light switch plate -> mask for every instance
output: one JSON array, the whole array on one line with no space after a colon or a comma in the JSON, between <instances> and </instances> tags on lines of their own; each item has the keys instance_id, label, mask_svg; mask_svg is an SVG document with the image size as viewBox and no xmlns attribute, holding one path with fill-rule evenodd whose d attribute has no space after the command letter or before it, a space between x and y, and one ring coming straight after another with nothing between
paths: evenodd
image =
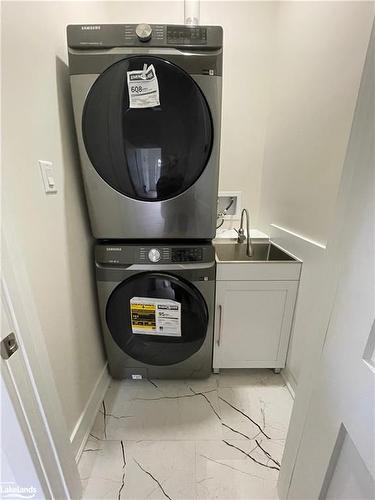
<instances>
[{"instance_id":1,"label":"light switch plate","mask_svg":"<svg viewBox=\"0 0 375 500\"><path fill-rule=\"evenodd\" d=\"M55 181L53 168L53 164L51 161L39 160L39 164L43 182L45 192L48 193L57 193L57 189Z\"/></svg>"}]
</instances>

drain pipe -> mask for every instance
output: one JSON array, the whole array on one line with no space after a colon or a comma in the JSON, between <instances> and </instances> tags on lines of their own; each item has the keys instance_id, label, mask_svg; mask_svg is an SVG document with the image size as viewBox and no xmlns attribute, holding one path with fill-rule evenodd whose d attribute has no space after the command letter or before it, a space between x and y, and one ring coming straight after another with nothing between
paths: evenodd
<instances>
[{"instance_id":1,"label":"drain pipe","mask_svg":"<svg viewBox=\"0 0 375 500\"><path fill-rule=\"evenodd\" d=\"M199 25L200 19L200 0L184 0L184 24L194 26Z\"/></svg>"}]
</instances>

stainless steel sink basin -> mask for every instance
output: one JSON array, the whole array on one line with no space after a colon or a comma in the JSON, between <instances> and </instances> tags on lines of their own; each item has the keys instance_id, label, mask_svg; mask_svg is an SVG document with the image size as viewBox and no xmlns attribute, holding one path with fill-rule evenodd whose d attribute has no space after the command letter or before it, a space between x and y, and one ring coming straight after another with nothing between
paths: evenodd
<instances>
[{"instance_id":1,"label":"stainless steel sink basin","mask_svg":"<svg viewBox=\"0 0 375 500\"><path fill-rule=\"evenodd\" d=\"M217 243L215 246L217 258L221 262L245 262L249 261L254 262L270 262L275 261L279 262L281 261L288 262L286 261L299 262L295 258L290 255L271 243L252 243L253 254L251 258L246 255L246 243Z\"/></svg>"}]
</instances>

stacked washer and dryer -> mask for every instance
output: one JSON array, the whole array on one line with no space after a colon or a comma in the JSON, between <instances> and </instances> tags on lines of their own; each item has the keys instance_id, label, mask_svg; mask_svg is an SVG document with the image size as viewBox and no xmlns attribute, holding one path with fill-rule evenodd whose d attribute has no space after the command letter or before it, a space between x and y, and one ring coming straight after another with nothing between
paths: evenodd
<instances>
[{"instance_id":1,"label":"stacked washer and dryer","mask_svg":"<svg viewBox=\"0 0 375 500\"><path fill-rule=\"evenodd\" d=\"M111 374L114 378L139 377L160 378L205 377L211 373L212 361L215 288L215 253L212 244L216 229L220 133L222 64L222 28L213 26L139 25L117 24L113 25L71 25L67 28L70 74L75 122L86 196L92 232L97 241L95 248L95 270L103 335Z\"/></svg>"}]
</instances>

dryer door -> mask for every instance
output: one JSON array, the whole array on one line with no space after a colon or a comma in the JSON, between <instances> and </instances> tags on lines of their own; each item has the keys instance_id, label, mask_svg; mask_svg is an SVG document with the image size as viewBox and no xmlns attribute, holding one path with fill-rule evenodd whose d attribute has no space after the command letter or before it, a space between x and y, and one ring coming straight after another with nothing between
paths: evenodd
<instances>
[{"instance_id":1,"label":"dryer door","mask_svg":"<svg viewBox=\"0 0 375 500\"><path fill-rule=\"evenodd\" d=\"M121 60L108 68L95 82L89 92L85 104L82 121L83 138L90 161L98 173L108 184L119 192L131 198L149 202L165 200L177 196L194 184L203 171L209 159L213 141L213 128L211 116L206 100L199 87L190 75L176 65L159 58L150 56L136 56ZM144 108L130 108L129 91L127 81L127 72L154 65L159 91L160 105Z\"/></svg>"},{"instance_id":2,"label":"dryer door","mask_svg":"<svg viewBox=\"0 0 375 500\"><path fill-rule=\"evenodd\" d=\"M121 283L112 293L107 303L106 312L106 319L109 330L113 338L120 348L127 354L138 361L151 365L166 366L184 361L200 349L206 337L208 322L208 313L206 303L200 292L190 283L176 276L155 272L149 272L135 275Z\"/></svg>"}]
</instances>

